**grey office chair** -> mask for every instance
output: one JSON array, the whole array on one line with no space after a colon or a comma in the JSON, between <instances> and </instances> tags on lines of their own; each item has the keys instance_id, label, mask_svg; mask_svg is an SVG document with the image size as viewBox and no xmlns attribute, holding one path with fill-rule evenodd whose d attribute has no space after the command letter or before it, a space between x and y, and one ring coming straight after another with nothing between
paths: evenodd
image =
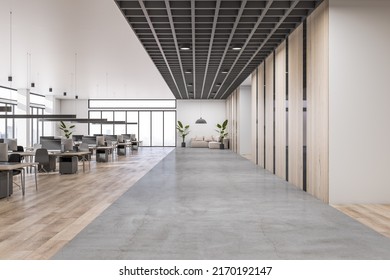
<instances>
[{"instance_id":1,"label":"grey office chair","mask_svg":"<svg viewBox=\"0 0 390 280\"><path fill-rule=\"evenodd\" d=\"M9 161L8 160L8 144L6 143L0 143L0 161L5 162Z\"/></svg>"},{"instance_id":2,"label":"grey office chair","mask_svg":"<svg viewBox=\"0 0 390 280\"><path fill-rule=\"evenodd\" d=\"M81 143L78 148L79 151L82 152L87 152L91 151L89 149L89 145L86 143ZM91 154L89 154L85 157L90 161L91 159ZM84 158L81 156L79 156L79 160L81 160Z\"/></svg>"},{"instance_id":3,"label":"grey office chair","mask_svg":"<svg viewBox=\"0 0 390 280\"><path fill-rule=\"evenodd\" d=\"M20 175L20 185L15 182L13 183L16 185L20 188L24 185L24 180L23 176L24 174L24 170L22 167L21 169L17 169L13 170L13 174L11 175L15 176ZM20 163L21 162L21 158L20 154L11 154L9 157L8 162L16 162Z\"/></svg>"},{"instance_id":4,"label":"grey office chair","mask_svg":"<svg viewBox=\"0 0 390 280\"><path fill-rule=\"evenodd\" d=\"M37 149L35 155L35 162L39 163L38 164L38 172L44 172L48 173L50 169L50 164L49 155L47 149L44 149L40 148L42 149Z\"/></svg>"}]
</instances>

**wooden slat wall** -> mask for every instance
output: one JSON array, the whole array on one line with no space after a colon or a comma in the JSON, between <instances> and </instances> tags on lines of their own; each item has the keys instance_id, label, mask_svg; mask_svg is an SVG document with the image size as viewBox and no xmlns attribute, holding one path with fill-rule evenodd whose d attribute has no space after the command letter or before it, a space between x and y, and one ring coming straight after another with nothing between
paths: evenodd
<instances>
[{"instance_id":1,"label":"wooden slat wall","mask_svg":"<svg viewBox=\"0 0 390 280\"><path fill-rule=\"evenodd\" d=\"M257 121L258 117L257 102L257 93L258 89L257 80L257 69L252 72L251 77L251 156L251 161L256 164L257 164L258 147L257 144Z\"/></svg>"},{"instance_id":2,"label":"wooden slat wall","mask_svg":"<svg viewBox=\"0 0 390 280\"><path fill-rule=\"evenodd\" d=\"M239 104L240 100L240 89L238 88L236 89L235 98L235 113L236 111L235 117L236 115L235 122L235 130L236 134L235 141L235 152L239 154L241 154L240 147L240 124L239 126L240 120L240 108Z\"/></svg>"},{"instance_id":3,"label":"wooden slat wall","mask_svg":"<svg viewBox=\"0 0 390 280\"><path fill-rule=\"evenodd\" d=\"M289 36L288 59L288 87L289 91L288 100L289 105L288 120L288 181L303 190L303 23Z\"/></svg>"},{"instance_id":4,"label":"wooden slat wall","mask_svg":"<svg viewBox=\"0 0 390 280\"><path fill-rule=\"evenodd\" d=\"M271 172L274 172L274 80L274 53L267 57L265 64L266 78L265 85L265 168Z\"/></svg>"},{"instance_id":5,"label":"wooden slat wall","mask_svg":"<svg viewBox=\"0 0 390 280\"><path fill-rule=\"evenodd\" d=\"M329 149L328 144L328 120L329 76L329 20L328 1L324 1L307 19L307 192L327 203L329 200L329 164L328 153Z\"/></svg>"},{"instance_id":6,"label":"wooden slat wall","mask_svg":"<svg viewBox=\"0 0 390 280\"><path fill-rule=\"evenodd\" d=\"M229 146L232 151L237 152L238 142L238 128L237 124L238 112L238 94L239 90L237 89L233 91L233 92L227 99L228 112L229 114L228 118L229 136L228 136L230 140Z\"/></svg>"},{"instance_id":7,"label":"wooden slat wall","mask_svg":"<svg viewBox=\"0 0 390 280\"><path fill-rule=\"evenodd\" d=\"M286 179L286 111L286 43L284 40L280 45L275 51L275 174L281 178Z\"/></svg>"},{"instance_id":8,"label":"wooden slat wall","mask_svg":"<svg viewBox=\"0 0 390 280\"><path fill-rule=\"evenodd\" d=\"M265 151L264 146L265 140L264 127L265 123L264 114L265 107L264 106L264 63L262 63L258 68L258 102L258 141L257 146L258 144L258 165L264 168L265 166Z\"/></svg>"}]
</instances>

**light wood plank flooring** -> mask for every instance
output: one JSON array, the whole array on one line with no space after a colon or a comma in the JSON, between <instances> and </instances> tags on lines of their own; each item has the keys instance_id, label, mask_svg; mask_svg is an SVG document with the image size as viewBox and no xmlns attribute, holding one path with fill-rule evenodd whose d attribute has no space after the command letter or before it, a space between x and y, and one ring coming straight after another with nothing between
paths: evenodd
<instances>
[{"instance_id":1,"label":"light wood plank flooring","mask_svg":"<svg viewBox=\"0 0 390 280\"><path fill-rule=\"evenodd\" d=\"M149 148L145 147L124 156L114 156L113 160L107 163L98 163L93 159L91 163L91 169L83 173L81 163L79 167L79 174L61 175L57 174L38 174L38 190L36 192L32 174L26 176L26 194L24 198L18 187L14 185L14 194L8 199L0 199L0 259L48 259L67 243L133 185L169 153L174 148Z\"/></svg>"},{"instance_id":2,"label":"light wood plank flooring","mask_svg":"<svg viewBox=\"0 0 390 280\"><path fill-rule=\"evenodd\" d=\"M351 205L331 205L345 214L385 236L390 238L390 205L378 204L355 204Z\"/></svg>"}]
</instances>

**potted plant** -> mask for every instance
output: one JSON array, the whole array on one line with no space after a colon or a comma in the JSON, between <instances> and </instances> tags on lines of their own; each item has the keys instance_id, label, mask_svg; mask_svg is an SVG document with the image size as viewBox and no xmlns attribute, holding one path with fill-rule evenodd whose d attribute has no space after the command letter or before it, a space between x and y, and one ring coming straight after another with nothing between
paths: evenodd
<instances>
[{"instance_id":1,"label":"potted plant","mask_svg":"<svg viewBox=\"0 0 390 280\"><path fill-rule=\"evenodd\" d=\"M177 124L176 129L177 129L179 133L182 138L182 140L181 147L185 147L186 145L185 141L185 137L189 134L190 130L189 132L189 125L185 125L184 127L181 121L178 121Z\"/></svg>"},{"instance_id":2,"label":"potted plant","mask_svg":"<svg viewBox=\"0 0 390 280\"><path fill-rule=\"evenodd\" d=\"M63 131L66 138L69 139L73 132L72 129L76 126L74 125L70 125L69 127L62 121L60 121L60 124L59 129Z\"/></svg>"},{"instance_id":3,"label":"potted plant","mask_svg":"<svg viewBox=\"0 0 390 280\"><path fill-rule=\"evenodd\" d=\"M215 130L219 133L220 147L220 149L224 149L224 144L223 142L224 138L229 134L226 131L227 126L228 122L227 118L222 124L218 124L216 125L218 129Z\"/></svg>"}]
</instances>

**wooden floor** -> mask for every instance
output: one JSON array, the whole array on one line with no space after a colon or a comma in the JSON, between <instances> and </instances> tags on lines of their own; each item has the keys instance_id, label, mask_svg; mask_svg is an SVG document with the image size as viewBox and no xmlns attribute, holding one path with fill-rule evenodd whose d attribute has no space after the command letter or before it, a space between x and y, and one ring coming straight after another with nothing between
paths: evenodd
<instances>
[{"instance_id":1,"label":"wooden floor","mask_svg":"<svg viewBox=\"0 0 390 280\"><path fill-rule=\"evenodd\" d=\"M331 205L340 211L356 220L365 225L380 233L385 236L390 238L390 205L376 204L356 204L352 205Z\"/></svg>"},{"instance_id":2,"label":"wooden floor","mask_svg":"<svg viewBox=\"0 0 390 280\"><path fill-rule=\"evenodd\" d=\"M26 175L26 194L23 198L21 191L15 185L13 195L8 199L0 199L0 259L48 259L52 256L70 240L74 238L78 233L100 214L171 151L173 148L145 148L126 156L115 156L113 160L107 163L97 163L92 159L90 171L82 172L82 165L79 164L79 174L61 175L57 173L51 174L38 174L38 191L36 191L32 175Z\"/></svg>"}]
</instances>

